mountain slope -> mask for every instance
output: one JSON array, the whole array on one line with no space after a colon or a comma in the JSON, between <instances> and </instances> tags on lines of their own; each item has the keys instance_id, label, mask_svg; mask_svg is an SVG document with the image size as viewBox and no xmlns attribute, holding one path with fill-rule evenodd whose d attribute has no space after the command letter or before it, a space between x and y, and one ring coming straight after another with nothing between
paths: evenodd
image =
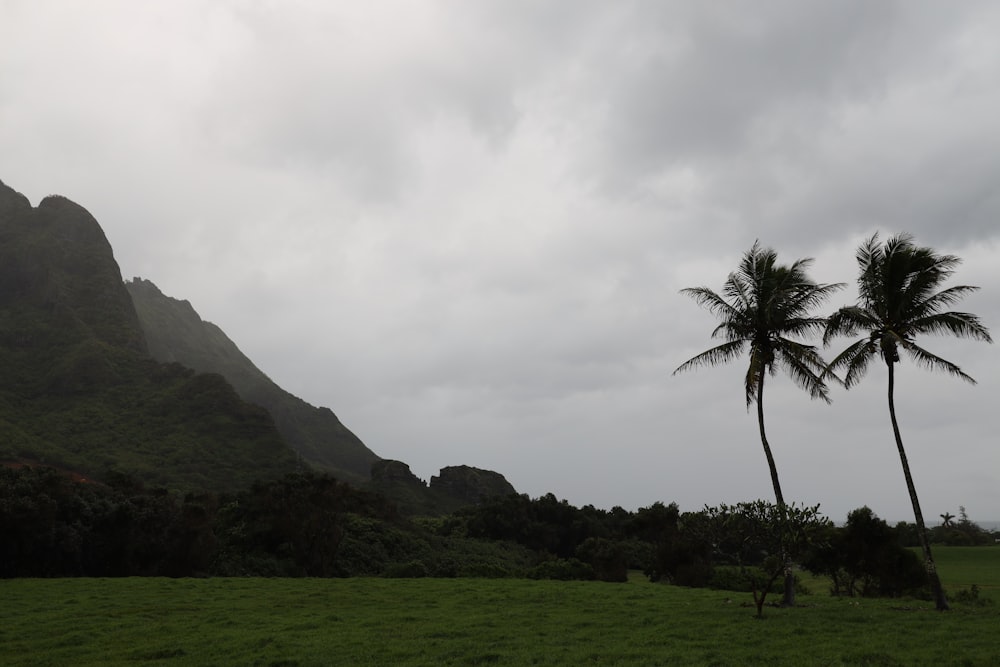
<instances>
[{"instance_id":1,"label":"mountain slope","mask_svg":"<svg viewBox=\"0 0 1000 667\"><path fill-rule=\"evenodd\" d=\"M343 425L331 410L313 406L282 389L253 364L218 326L202 320L189 302L166 297L151 281L135 278L125 286L131 296L151 355L160 362L177 362L201 372L219 373L230 382L243 399L266 408L273 416L280 432L292 448L310 465L331 473L345 481L362 482L369 478L372 464L380 459Z\"/></svg>"},{"instance_id":2,"label":"mountain slope","mask_svg":"<svg viewBox=\"0 0 1000 667\"><path fill-rule=\"evenodd\" d=\"M242 400L220 375L199 375L177 364L159 364L149 356L145 336L109 244L97 221L83 208L60 196L47 197L35 207L22 195L0 182L0 460L33 460L64 467L98 478L111 468L130 473L147 482L183 489L236 489L256 479L275 477L298 467L294 453L283 441L267 411Z\"/></svg>"}]
</instances>

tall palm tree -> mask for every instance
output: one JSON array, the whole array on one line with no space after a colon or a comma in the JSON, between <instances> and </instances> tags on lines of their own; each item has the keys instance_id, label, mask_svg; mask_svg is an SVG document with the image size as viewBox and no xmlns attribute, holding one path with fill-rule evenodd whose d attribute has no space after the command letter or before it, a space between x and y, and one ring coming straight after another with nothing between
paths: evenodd
<instances>
[{"instance_id":1,"label":"tall palm tree","mask_svg":"<svg viewBox=\"0 0 1000 667\"><path fill-rule=\"evenodd\" d=\"M785 504L773 455L766 436L763 404L765 377L782 369L812 397L829 402L828 390L823 377L825 364L815 347L794 339L823 331L827 319L809 314L843 284L817 284L805 274L812 261L808 258L799 260L788 266L777 264L776 252L755 242L742 258L737 270L728 276L721 295L706 287L687 288L682 291L722 320L711 334L713 338L722 338L725 342L691 358L676 369L673 374L703 366L713 366L731 361L748 352L749 360L744 386L747 408L756 401L760 436L769 470L777 505L784 515ZM794 583L790 563L786 564L784 605L794 604Z\"/></svg>"},{"instance_id":2,"label":"tall palm tree","mask_svg":"<svg viewBox=\"0 0 1000 667\"><path fill-rule=\"evenodd\" d=\"M830 362L830 370L844 369L843 383L849 388L859 382L876 356L880 356L888 367L888 404L891 423L922 546L926 568L938 610L947 610L948 606L932 556L927 533L900 433L894 405L895 364L900 362L900 347L918 364L933 370L942 370L972 383L973 379L953 363L935 355L915 343L916 336L923 334L946 334L992 342L989 332L976 315L943 310L979 287L960 285L937 291L961 261L957 256L936 254L931 248L915 246L911 235L901 234L880 244L876 233L859 247L856 256L860 272L858 279L859 298L856 305L842 308L830 316L824 336L824 345L838 335L851 336L863 331L866 336L852 344Z\"/></svg>"}]
</instances>

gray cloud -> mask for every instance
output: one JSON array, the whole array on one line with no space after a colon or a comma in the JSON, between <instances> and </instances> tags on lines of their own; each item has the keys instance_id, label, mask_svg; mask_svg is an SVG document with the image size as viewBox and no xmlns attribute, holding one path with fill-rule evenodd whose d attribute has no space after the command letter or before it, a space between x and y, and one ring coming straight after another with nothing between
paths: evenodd
<instances>
[{"instance_id":1,"label":"gray cloud","mask_svg":"<svg viewBox=\"0 0 1000 667\"><path fill-rule=\"evenodd\" d=\"M740 365L672 377L677 364L709 346L713 319L677 291L692 284L718 288L754 238L775 247L783 260L812 255L816 279L850 283L828 308L853 301L854 249L871 232L912 231L919 241L966 258L955 280L984 287L962 305L997 326L998 175L998 11L992 3L798 2L732 3L650 2L202 3L191 0L154 6L110 1L84 6L74 2L6 3L0 37L0 178L36 201L54 191L85 205L101 221L125 274L145 276L219 325L277 382L314 404L328 405L380 455L407 460L423 478L460 462L500 470L521 490L605 507L677 500L685 509L770 495L754 417L745 409ZM875 368L865 383L828 406L810 401L785 378L774 379L767 406L772 442L788 497L821 504L837 519L861 503L894 520L910 515L884 408L884 376ZM901 370L900 418L927 515L966 505L974 518L1000 519L994 410L999 366L993 346L941 339L926 344L957 361L980 381L976 387L907 366Z\"/></svg>"}]
</instances>

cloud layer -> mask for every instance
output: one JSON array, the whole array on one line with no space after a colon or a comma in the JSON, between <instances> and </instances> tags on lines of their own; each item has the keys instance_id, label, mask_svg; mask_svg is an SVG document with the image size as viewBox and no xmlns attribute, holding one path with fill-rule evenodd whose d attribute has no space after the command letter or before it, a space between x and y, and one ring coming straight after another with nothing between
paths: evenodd
<instances>
[{"instance_id":1,"label":"cloud layer","mask_svg":"<svg viewBox=\"0 0 1000 667\"><path fill-rule=\"evenodd\" d=\"M753 415L744 408L741 365L671 376L680 362L709 347L713 319L677 291L698 284L718 289L743 252L758 238L787 261L811 255L817 281L850 283L829 309L853 301L854 249L870 233L911 231L920 242L966 259L955 279L984 288L960 306L996 326L1000 203L1000 45L1000 9L994 3L770 2L758 3L634 2L174 2L155 5L109 0L93 3L7 1L0 30L0 178L34 201L56 191L86 206L104 226L124 275L147 277L219 325L279 384L314 404L330 406L377 454L404 460L424 479L446 465L466 464L499 470L522 492L608 507L676 501L685 509L772 495ZM834 519L865 503L890 520L912 516L884 408L884 370L876 368L865 383L829 406L811 402L786 379L776 379L767 399L770 436L787 498L821 505ZM980 380L975 387L907 365L900 369L899 415L925 513L930 518L965 505L973 519L1000 520L1000 456L996 447L998 354L993 346L941 339L924 342Z\"/></svg>"}]
</instances>

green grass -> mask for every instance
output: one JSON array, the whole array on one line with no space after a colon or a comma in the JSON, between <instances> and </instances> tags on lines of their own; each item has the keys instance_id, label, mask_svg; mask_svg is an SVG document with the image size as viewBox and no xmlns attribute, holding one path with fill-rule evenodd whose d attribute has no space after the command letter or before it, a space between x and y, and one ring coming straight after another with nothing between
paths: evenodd
<instances>
[{"instance_id":1,"label":"green grass","mask_svg":"<svg viewBox=\"0 0 1000 667\"><path fill-rule=\"evenodd\" d=\"M960 547L932 546L932 553L946 589L950 593L977 585L983 596L988 597L1000 605L1000 546L976 547Z\"/></svg>"},{"instance_id":2,"label":"green grass","mask_svg":"<svg viewBox=\"0 0 1000 667\"><path fill-rule=\"evenodd\" d=\"M764 620L755 619L749 595L648 584L634 579L626 584L514 580L434 579L28 579L0 581L0 664L11 667L33 665L287 665L843 665L1000 664L1000 606L954 605L953 611L941 615L925 601L836 599L819 593L801 597L796 609L766 608ZM984 589L1000 584L1000 549L985 548L967 553L941 549L939 558L946 583L952 568L982 576L975 582Z\"/></svg>"}]
</instances>

